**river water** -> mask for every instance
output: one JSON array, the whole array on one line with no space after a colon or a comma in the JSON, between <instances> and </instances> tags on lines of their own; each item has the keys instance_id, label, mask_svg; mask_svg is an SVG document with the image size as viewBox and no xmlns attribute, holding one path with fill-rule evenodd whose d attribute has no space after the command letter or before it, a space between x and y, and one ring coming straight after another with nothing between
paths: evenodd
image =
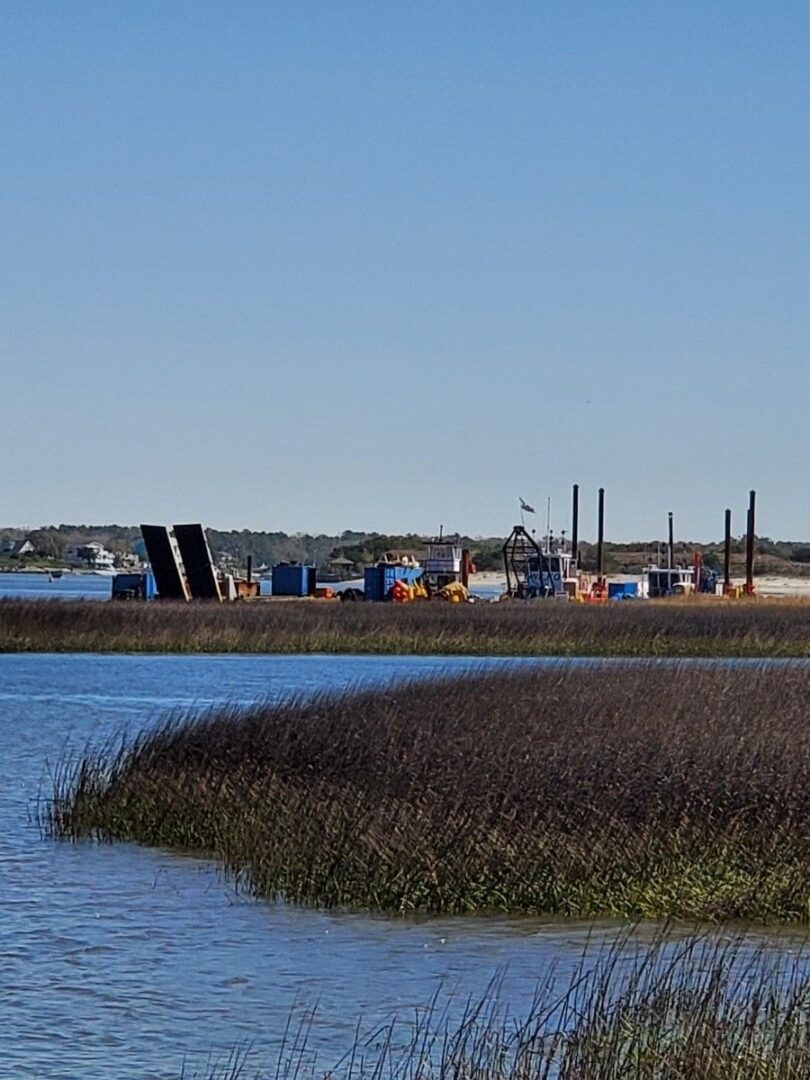
<instances>
[{"instance_id":1,"label":"river water","mask_svg":"<svg viewBox=\"0 0 810 1080\"><path fill-rule=\"evenodd\" d=\"M582 935L521 920L396 920L353 915L329 915L280 905L259 904L235 895L212 866L198 860L131 846L58 843L42 839L32 818L38 793L49 791L49 772L60 758L122 730L153 724L168 708L191 708L385 681L469 666L469 662L418 658L93 656L0 655L0 747L3 765L0 783L0 1052L7 1075L50 1078L178 1076L184 1059L194 1068L239 1042L252 1041L256 1058L275 1051L293 1004L319 1005L315 1044L329 1063L350 1044L358 1017L378 1020L406 1007L424 1006L439 985L460 996L482 991L495 970L507 964L509 980L529 996L545 952Z\"/></svg>"},{"instance_id":2,"label":"river water","mask_svg":"<svg viewBox=\"0 0 810 1080\"><path fill-rule=\"evenodd\" d=\"M60 578L50 578L48 574L25 572L0 573L0 596L15 599L107 600L111 598L112 580L110 576L81 573L64 573ZM503 588L497 585L478 586L473 582L471 591L482 599L491 600L497 599ZM272 590L270 581L261 580L260 585L261 595L271 595ZM362 581L351 584L362 586ZM333 586L340 590L343 585Z\"/></svg>"},{"instance_id":3,"label":"river water","mask_svg":"<svg viewBox=\"0 0 810 1080\"><path fill-rule=\"evenodd\" d=\"M51 579L48 574L24 572L0 573L0 597L19 599L108 600L111 594L111 577L91 574L65 573L61 577Z\"/></svg>"},{"instance_id":4,"label":"river water","mask_svg":"<svg viewBox=\"0 0 810 1080\"><path fill-rule=\"evenodd\" d=\"M415 920L326 913L237 897L210 864L194 858L122 844L64 843L42 839L33 818L39 793L48 794L50 772L58 761L121 731L152 725L169 709L186 709L386 682L504 662L426 657L105 656L0 655L0 1055L6 1075L68 1080L99 1075L114 1080L191 1076L238 1044L252 1043L252 1062L274 1062L290 1012L318 1006L310 1043L325 1069L350 1047L359 1018L364 1028L424 1006L438 989L451 1005L482 994L495 973L500 972L503 999L521 1013L553 962L564 976L577 962L594 928L525 918L442 918ZM605 923L595 935L609 937L617 929Z\"/></svg>"}]
</instances>

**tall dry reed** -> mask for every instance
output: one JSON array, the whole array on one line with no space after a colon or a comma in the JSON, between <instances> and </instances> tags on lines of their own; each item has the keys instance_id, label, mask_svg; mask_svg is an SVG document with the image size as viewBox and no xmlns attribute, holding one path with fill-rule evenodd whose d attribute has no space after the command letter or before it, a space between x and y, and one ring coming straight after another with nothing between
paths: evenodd
<instances>
[{"instance_id":1,"label":"tall dry reed","mask_svg":"<svg viewBox=\"0 0 810 1080\"><path fill-rule=\"evenodd\" d=\"M461 912L493 910L591 917L600 915L808 921L810 882L810 746L807 730L810 669L692 669L641 664L626 668L517 671L470 675L312 701L178 718L127 743L93 752L60 773L45 825L57 837L122 839L191 850L220 859L228 872L258 895L320 905L401 911Z\"/></svg>"},{"instance_id":2,"label":"tall dry reed","mask_svg":"<svg viewBox=\"0 0 810 1080\"><path fill-rule=\"evenodd\" d=\"M0 600L0 652L52 651L56 652L295 653L340 653L509 655L810 657L810 605L799 602L617 602L600 606L547 602L459 605L428 603L404 605L301 601L228 604L118 603Z\"/></svg>"}]
</instances>

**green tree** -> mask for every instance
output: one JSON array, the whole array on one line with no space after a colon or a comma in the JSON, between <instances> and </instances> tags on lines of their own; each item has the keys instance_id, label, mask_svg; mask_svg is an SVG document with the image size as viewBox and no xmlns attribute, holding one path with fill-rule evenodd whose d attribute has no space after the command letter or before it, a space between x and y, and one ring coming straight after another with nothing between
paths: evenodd
<instances>
[{"instance_id":1,"label":"green tree","mask_svg":"<svg viewBox=\"0 0 810 1080\"><path fill-rule=\"evenodd\" d=\"M39 529L29 534L28 538L34 546L36 555L44 557L58 559L62 557L64 550L64 545L57 531L50 529Z\"/></svg>"}]
</instances>

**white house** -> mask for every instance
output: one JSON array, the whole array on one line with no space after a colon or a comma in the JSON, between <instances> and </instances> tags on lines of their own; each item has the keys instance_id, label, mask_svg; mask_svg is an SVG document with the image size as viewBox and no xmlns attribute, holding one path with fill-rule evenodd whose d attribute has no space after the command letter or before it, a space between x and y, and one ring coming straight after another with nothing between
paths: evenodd
<instances>
[{"instance_id":1,"label":"white house","mask_svg":"<svg viewBox=\"0 0 810 1080\"><path fill-rule=\"evenodd\" d=\"M114 569L115 563L115 556L100 543L94 541L85 544L70 548L66 551L66 560L68 565L76 567L86 567L93 570L110 571Z\"/></svg>"},{"instance_id":2,"label":"white house","mask_svg":"<svg viewBox=\"0 0 810 1080\"><path fill-rule=\"evenodd\" d=\"M2 549L2 553L14 557L18 557L35 553L35 547L33 543L27 539L21 540L7 540L3 542Z\"/></svg>"}]
</instances>

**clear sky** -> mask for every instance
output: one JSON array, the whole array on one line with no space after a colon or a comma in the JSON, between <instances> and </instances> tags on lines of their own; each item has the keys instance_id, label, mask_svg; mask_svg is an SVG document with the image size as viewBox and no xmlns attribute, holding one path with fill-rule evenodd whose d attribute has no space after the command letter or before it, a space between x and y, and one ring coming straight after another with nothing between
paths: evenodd
<instances>
[{"instance_id":1,"label":"clear sky","mask_svg":"<svg viewBox=\"0 0 810 1080\"><path fill-rule=\"evenodd\" d=\"M596 487L606 486L609 539L663 536L670 508L681 538L719 538L727 504L741 533L749 487L759 489L761 534L810 540L810 503L806 491L810 394L810 9L806 3L366 2L99 2L3 0L0 10L0 412L3 438L0 525L200 520L212 526L333 532L348 528L505 534L515 521L518 494L566 528L571 483L581 483L584 538L595 532Z\"/></svg>"}]
</instances>

